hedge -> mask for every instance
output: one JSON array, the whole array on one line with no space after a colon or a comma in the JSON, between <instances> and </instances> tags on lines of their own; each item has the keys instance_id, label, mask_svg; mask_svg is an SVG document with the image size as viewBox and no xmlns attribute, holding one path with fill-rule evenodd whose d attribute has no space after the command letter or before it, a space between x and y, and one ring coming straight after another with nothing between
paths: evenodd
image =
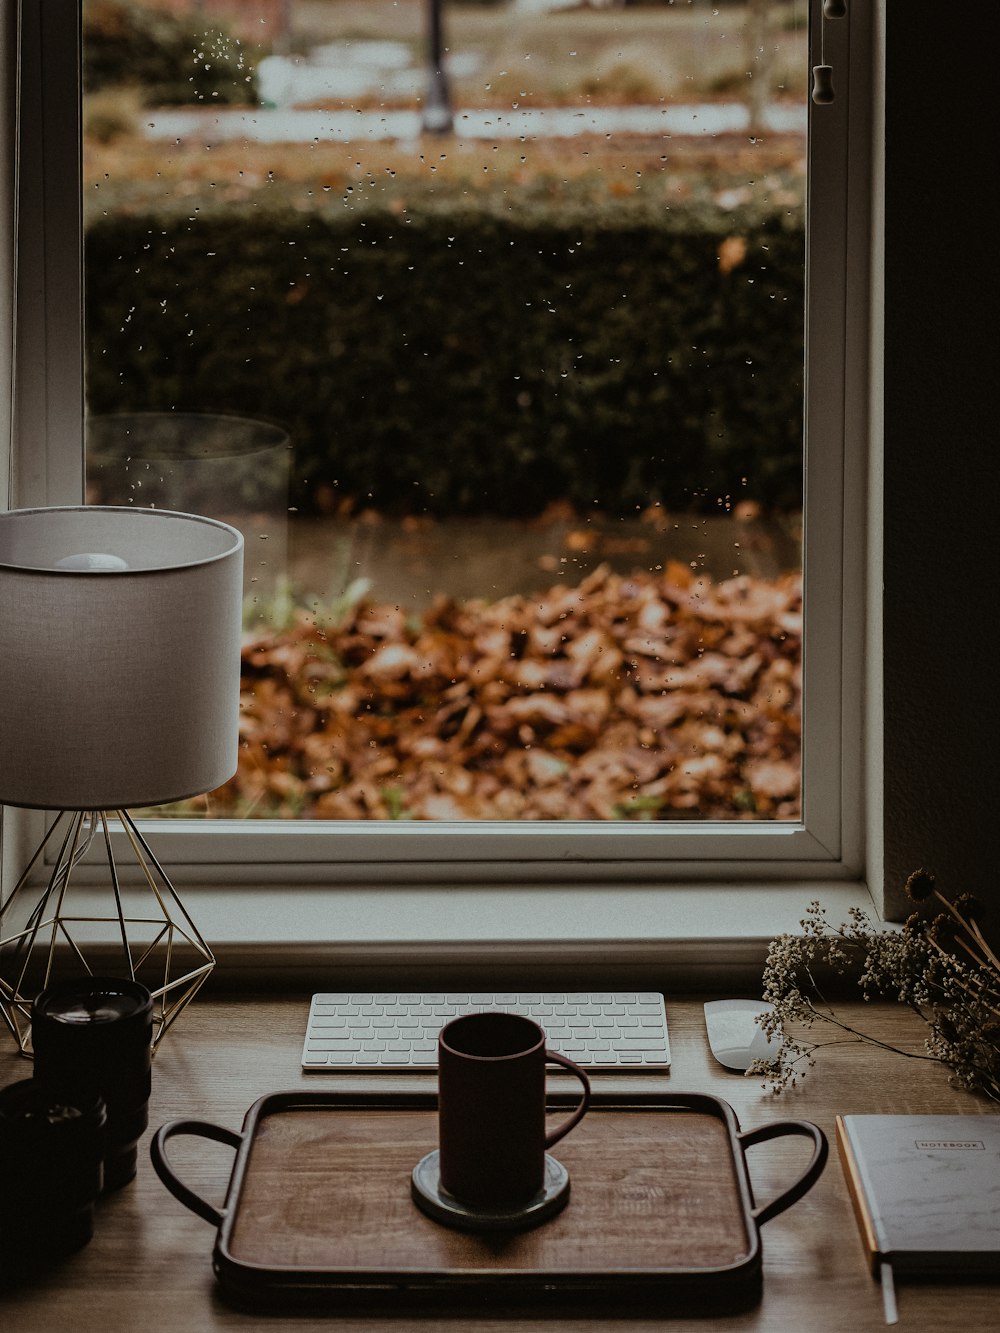
<instances>
[{"instance_id":1,"label":"hedge","mask_svg":"<svg viewBox=\"0 0 1000 1333\"><path fill-rule=\"evenodd\" d=\"M612 206L576 213L538 208L420 209L346 208L339 198L312 212L243 207L100 217L88 226L88 399L91 412L152 410L235 412L284 425L294 447L294 502L306 509L341 499L391 512L530 515L555 499L625 513L658 500L673 509L714 509L727 498L754 498L773 508L795 508L801 499L803 240L801 218L783 213L761 218L659 210L638 218Z\"/></svg>"},{"instance_id":2,"label":"hedge","mask_svg":"<svg viewBox=\"0 0 1000 1333\"><path fill-rule=\"evenodd\" d=\"M207 102L253 104L257 99L254 59L257 50L249 50L217 23L196 12L178 15L121 0L88 0L83 9L83 87L88 94L123 86L141 89L143 101L149 106Z\"/></svg>"}]
</instances>

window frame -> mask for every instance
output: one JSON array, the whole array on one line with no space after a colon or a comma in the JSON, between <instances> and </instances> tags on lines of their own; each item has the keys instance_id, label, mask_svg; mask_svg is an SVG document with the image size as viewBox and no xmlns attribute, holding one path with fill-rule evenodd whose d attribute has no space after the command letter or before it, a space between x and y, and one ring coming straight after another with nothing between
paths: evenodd
<instances>
[{"instance_id":1,"label":"window frame","mask_svg":"<svg viewBox=\"0 0 1000 1333\"><path fill-rule=\"evenodd\" d=\"M825 25L825 58L836 70L837 101L810 111L807 220L805 541L803 550L805 691L803 725L803 819L798 823L541 824L293 823L282 821L142 821L177 884L498 884L510 881L553 884L724 884L820 881L861 884L865 873L865 663L870 311L872 16L869 5L857 0L848 20ZM79 84L79 0L20 0L20 135L18 147L17 373L11 505L81 503L83 493L82 229L79 98L66 97L66 87ZM811 63L818 63L821 0L809 0ZM35 841L42 817L18 811L16 824L25 844Z\"/></svg>"}]
</instances>

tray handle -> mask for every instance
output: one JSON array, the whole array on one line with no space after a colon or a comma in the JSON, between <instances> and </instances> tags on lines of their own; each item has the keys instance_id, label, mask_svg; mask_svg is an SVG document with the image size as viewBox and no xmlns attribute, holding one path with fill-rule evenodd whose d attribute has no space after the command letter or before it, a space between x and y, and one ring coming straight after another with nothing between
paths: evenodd
<instances>
[{"instance_id":1,"label":"tray handle","mask_svg":"<svg viewBox=\"0 0 1000 1333\"><path fill-rule=\"evenodd\" d=\"M759 1227L788 1208L800 1199L809 1191L824 1169L828 1156L828 1142L826 1136L820 1128L810 1121L788 1120L773 1122L752 1130L741 1132L737 1136L744 1150L758 1143L789 1135L794 1135L809 1138L814 1146L812 1158L802 1174L788 1189L764 1206L752 1210L752 1216Z\"/></svg>"},{"instance_id":2,"label":"tray handle","mask_svg":"<svg viewBox=\"0 0 1000 1333\"><path fill-rule=\"evenodd\" d=\"M242 1135L223 1127L196 1120L178 1119L164 1124L154 1135L150 1143L150 1154L153 1166L161 1181L175 1198L196 1214L217 1227L222 1223L225 1214L181 1182L170 1165L165 1152L165 1145L170 1138L181 1135L191 1135L208 1139L238 1149L243 1141Z\"/></svg>"}]
</instances>

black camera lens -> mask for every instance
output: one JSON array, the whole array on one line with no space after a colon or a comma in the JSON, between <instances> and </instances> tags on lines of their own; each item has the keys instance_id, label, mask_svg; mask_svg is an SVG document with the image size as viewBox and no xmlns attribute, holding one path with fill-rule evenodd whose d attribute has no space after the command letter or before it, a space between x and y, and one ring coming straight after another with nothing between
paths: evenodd
<instances>
[{"instance_id":1,"label":"black camera lens","mask_svg":"<svg viewBox=\"0 0 1000 1333\"><path fill-rule=\"evenodd\" d=\"M136 1174L137 1142L147 1125L151 1077L152 1003L150 993L143 985L129 979L85 975L61 981L42 992L32 1005L32 1040L35 1080L55 1098L103 1097L107 1113L104 1153L104 1192L112 1192L128 1182Z\"/></svg>"},{"instance_id":2,"label":"black camera lens","mask_svg":"<svg viewBox=\"0 0 1000 1333\"><path fill-rule=\"evenodd\" d=\"M32 1078L0 1088L0 1179L3 1191L3 1205L0 1209L0 1287L9 1285L88 1243L93 1233L94 1204L102 1189L105 1110L101 1097L81 1098L71 1103L50 1097Z\"/></svg>"}]
</instances>

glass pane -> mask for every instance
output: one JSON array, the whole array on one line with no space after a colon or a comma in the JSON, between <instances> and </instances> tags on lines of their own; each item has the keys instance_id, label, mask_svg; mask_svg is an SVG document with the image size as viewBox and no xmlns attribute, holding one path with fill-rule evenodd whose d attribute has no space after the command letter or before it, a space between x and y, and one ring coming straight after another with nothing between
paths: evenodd
<instances>
[{"instance_id":1,"label":"glass pane","mask_svg":"<svg viewBox=\"0 0 1000 1333\"><path fill-rule=\"evenodd\" d=\"M619 0L84 0L88 501L179 508L233 521L246 537L241 769L226 787L163 813L340 820L797 820L800 813L801 575L804 236L807 56L804 0Z\"/></svg>"}]
</instances>

